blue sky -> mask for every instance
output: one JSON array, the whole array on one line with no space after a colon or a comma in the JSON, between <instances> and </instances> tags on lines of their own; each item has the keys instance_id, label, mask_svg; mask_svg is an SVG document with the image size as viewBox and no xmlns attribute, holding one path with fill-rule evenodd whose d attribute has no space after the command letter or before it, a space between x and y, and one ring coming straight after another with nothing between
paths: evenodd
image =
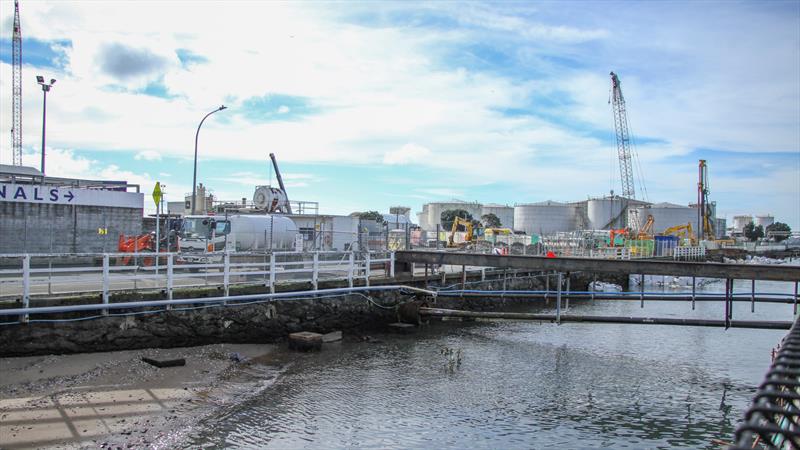
<instances>
[{"instance_id":1,"label":"blue sky","mask_svg":"<svg viewBox=\"0 0 800 450\"><path fill-rule=\"evenodd\" d=\"M269 184L268 153L276 153L292 199L320 202L322 212L346 214L356 210L386 210L393 205L408 205L416 213L424 202L454 198L509 204L546 200L578 200L620 190L609 95L609 71L619 74L649 200L685 204L696 200L697 159L708 159L712 198L723 215L770 213L800 230L800 2L481 2L194 2L191 22L185 19L186 2L161 1L157 14L132 2L21 1L23 40L23 141L26 164L37 165L41 139L41 96L35 74L59 80L48 97L48 174L125 179L150 187L157 180L165 183L168 200L178 200L190 190L195 131L200 118L223 103L229 108L207 119L200 134L198 178L223 199L251 198L255 184ZM0 127L10 129L10 42L13 1L0 0ZM9 139L0 139L0 163L10 163Z\"/></svg>"}]
</instances>

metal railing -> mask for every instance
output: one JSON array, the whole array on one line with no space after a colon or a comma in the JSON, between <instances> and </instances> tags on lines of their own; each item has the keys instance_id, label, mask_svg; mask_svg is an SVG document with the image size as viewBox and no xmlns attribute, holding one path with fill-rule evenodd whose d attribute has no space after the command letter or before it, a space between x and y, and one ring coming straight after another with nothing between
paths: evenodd
<instances>
[{"instance_id":1,"label":"metal railing","mask_svg":"<svg viewBox=\"0 0 800 450\"><path fill-rule=\"evenodd\" d=\"M772 364L757 392L750 407L745 413L744 420L735 432L735 444L729 448L733 450L758 448L781 449L793 449L800 448L800 389L800 318L793 325L774 357Z\"/></svg>"},{"instance_id":2,"label":"metal railing","mask_svg":"<svg viewBox=\"0 0 800 450\"><path fill-rule=\"evenodd\" d=\"M0 301L20 299L23 307L28 308L32 297L59 296L100 293L104 304L108 304L112 292L149 290L165 292L167 300L172 300L175 288L222 287L225 296L229 296L230 288L237 285L264 285L273 294L278 282L310 282L315 291L322 281L346 280L350 288L360 279L368 287L372 278L380 276L394 277L394 252L354 252L274 252L270 253L234 252L203 253L203 262L187 262L188 253L124 253L84 254L0 254Z\"/></svg>"},{"instance_id":3,"label":"metal railing","mask_svg":"<svg viewBox=\"0 0 800 450\"><path fill-rule=\"evenodd\" d=\"M675 247L673 250L673 260L701 260L705 258L706 251L705 247L701 246L696 246L692 247Z\"/></svg>"}]
</instances>

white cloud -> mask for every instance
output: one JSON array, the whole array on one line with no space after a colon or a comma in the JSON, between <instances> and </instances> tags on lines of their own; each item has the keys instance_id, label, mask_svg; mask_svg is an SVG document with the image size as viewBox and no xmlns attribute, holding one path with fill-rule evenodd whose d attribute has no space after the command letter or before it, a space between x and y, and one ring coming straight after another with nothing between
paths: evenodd
<instances>
[{"instance_id":1,"label":"white cloud","mask_svg":"<svg viewBox=\"0 0 800 450\"><path fill-rule=\"evenodd\" d=\"M280 114L285 114L289 112L290 110L290 108L289 107L285 105L281 105L278 109L277 113L278 112Z\"/></svg>"},{"instance_id":2,"label":"white cloud","mask_svg":"<svg viewBox=\"0 0 800 450\"><path fill-rule=\"evenodd\" d=\"M413 143L403 145L400 149L387 151L384 155L383 162L384 164L393 165L401 165L413 163L420 164L426 164L426 158L432 153L429 149Z\"/></svg>"},{"instance_id":3,"label":"white cloud","mask_svg":"<svg viewBox=\"0 0 800 450\"><path fill-rule=\"evenodd\" d=\"M133 158L137 160L156 161L160 161L162 157L160 153L156 151L150 150L144 150L146 151L141 151L137 153Z\"/></svg>"}]
</instances>

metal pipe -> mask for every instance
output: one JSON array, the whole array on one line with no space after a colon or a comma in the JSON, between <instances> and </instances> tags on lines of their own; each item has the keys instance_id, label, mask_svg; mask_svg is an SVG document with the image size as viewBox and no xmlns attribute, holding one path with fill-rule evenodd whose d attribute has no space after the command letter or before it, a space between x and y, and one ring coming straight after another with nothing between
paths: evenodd
<instances>
[{"instance_id":1,"label":"metal pipe","mask_svg":"<svg viewBox=\"0 0 800 450\"><path fill-rule=\"evenodd\" d=\"M659 325L670 325L739 328L772 329L790 329L793 323L788 321L733 321L729 323L719 320L668 318L635 317L617 316L582 316L570 315L503 312L469 311L422 307L419 310L420 315L435 317L461 317L491 319L527 320L558 323L569 322Z\"/></svg>"},{"instance_id":2,"label":"metal pipe","mask_svg":"<svg viewBox=\"0 0 800 450\"><path fill-rule=\"evenodd\" d=\"M299 297L357 292L365 292L401 290L424 294L436 297L438 292L403 285L392 285L388 286L368 286L348 288L338 288L274 293L252 294L238 296L198 298L171 300L143 301L119 303L101 304L66 305L58 306L26 308L0 309L0 316L7 316L27 314L39 314L62 313L108 309L131 309L161 306L193 304L204 304L226 302L230 305L235 305L239 302L258 300L277 299L288 299L294 297Z\"/></svg>"},{"instance_id":3,"label":"metal pipe","mask_svg":"<svg viewBox=\"0 0 800 450\"><path fill-rule=\"evenodd\" d=\"M562 274L560 271L557 276L557 285L558 283L557 292L557 296L556 317L556 323L560 324L561 308L561 298L562 278Z\"/></svg>"}]
</instances>

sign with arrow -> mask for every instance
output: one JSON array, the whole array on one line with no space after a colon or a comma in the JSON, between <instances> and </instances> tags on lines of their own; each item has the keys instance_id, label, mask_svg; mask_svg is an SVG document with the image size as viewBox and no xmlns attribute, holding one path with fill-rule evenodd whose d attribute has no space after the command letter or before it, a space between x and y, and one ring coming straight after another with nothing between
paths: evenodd
<instances>
[{"instance_id":1,"label":"sign with arrow","mask_svg":"<svg viewBox=\"0 0 800 450\"><path fill-rule=\"evenodd\" d=\"M87 189L35 184L0 183L0 202L34 203L72 205L101 206L136 208L143 208L143 194L135 192L115 191L96 189Z\"/></svg>"}]
</instances>

